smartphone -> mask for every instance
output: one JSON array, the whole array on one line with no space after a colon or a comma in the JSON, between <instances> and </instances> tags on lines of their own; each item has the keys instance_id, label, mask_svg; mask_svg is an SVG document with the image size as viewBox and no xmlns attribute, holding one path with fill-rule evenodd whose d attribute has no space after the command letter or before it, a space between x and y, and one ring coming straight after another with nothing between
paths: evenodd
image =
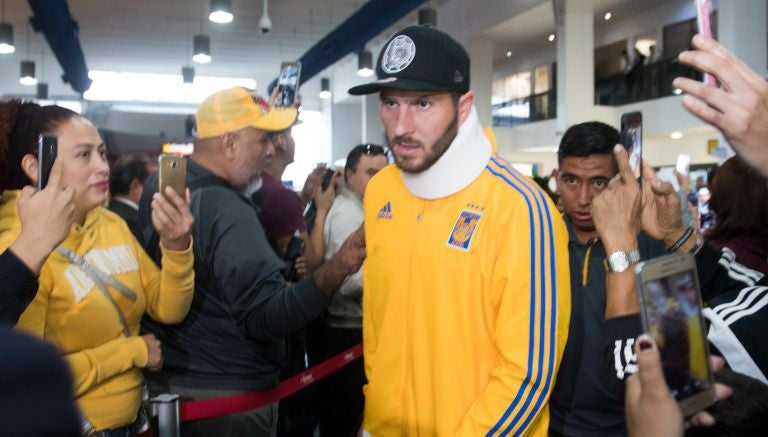
<instances>
[{"instance_id":1,"label":"smartphone","mask_svg":"<svg viewBox=\"0 0 768 437\"><path fill-rule=\"evenodd\" d=\"M37 189L42 190L47 185L51 169L56 158L57 154L57 136L50 134L41 134L38 138L38 170Z\"/></svg>"},{"instance_id":2,"label":"smartphone","mask_svg":"<svg viewBox=\"0 0 768 437\"><path fill-rule=\"evenodd\" d=\"M655 341L659 349L665 378L671 392L679 404L684 416L688 416L709 406L715 402L714 382L710 366L708 346L702 312L700 290L694 255L684 253L665 256L639 263L635 269L639 303L643 328Z\"/></svg>"},{"instance_id":3,"label":"smartphone","mask_svg":"<svg viewBox=\"0 0 768 437\"><path fill-rule=\"evenodd\" d=\"M621 125L620 140L627 150L629 155L629 164L636 180L641 183L642 153L642 112L631 112L622 114L621 119Z\"/></svg>"},{"instance_id":4,"label":"smartphone","mask_svg":"<svg viewBox=\"0 0 768 437\"><path fill-rule=\"evenodd\" d=\"M710 10L708 0L695 0L697 15L697 19L698 33L705 37L712 38L710 16ZM703 82L708 86L717 87L717 83L713 75L704 72Z\"/></svg>"},{"instance_id":5,"label":"smartphone","mask_svg":"<svg viewBox=\"0 0 768 437\"><path fill-rule=\"evenodd\" d=\"M277 85L277 99L275 105L282 107L293 107L297 100L301 67L299 60L294 62L282 62Z\"/></svg>"},{"instance_id":6,"label":"smartphone","mask_svg":"<svg viewBox=\"0 0 768 437\"><path fill-rule=\"evenodd\" d=\"M327 168L323 176L323 178L321 182L321 187L322 191L323 191L327 190L331 183L335 172L333 169Z\"/></svg>"},{"instance_id":7,"label":"smartphone","mask_svg":"<svg viewBox=\"0 0 768 437\"><path fill-rule=\"evenodd\" d=\"M691 157L687 154L679 154L677 158L676 165L676 171L680 174L686 176L684 177L689 177L690 171L690 163Z\"/></svg>"},{"instance_id":8,"label":"smartphone","mask_svg":"<svg viewBox=\"0 0 768 437\"><path fill-rule=\"evenodd\" d=\"M301 256L304 250L304 240L302 239L297 231L290 239L286 248L283 258L286 264L285 265L281 272L287 281L296 282L301 279L296 269L296 259Z\"/></svg>"},{"instance_id":9,"label":"smartphone","mask_svg":"<svg viewBox=\"0 0 768 437\"><path fill-rule=\"evenodd\" d=\"M159 192L165 194L165 188L169 186L181 197L185 199L186 186L187 158L183 156L170 154L163 154L158 157L159 177Z\"/></svg>"}]
</instances>

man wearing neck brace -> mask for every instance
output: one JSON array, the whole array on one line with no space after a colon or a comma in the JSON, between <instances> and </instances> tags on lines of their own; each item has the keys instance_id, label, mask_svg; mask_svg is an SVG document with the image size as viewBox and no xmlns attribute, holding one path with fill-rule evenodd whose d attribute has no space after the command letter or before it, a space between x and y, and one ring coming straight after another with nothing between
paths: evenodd
<instances>
[{"instance_id":1,"label":"man wearing neck brace","mask_svg":"<svg viewBox=\"0 0 768 437\"><path fill-rule=\"evenodd\" d=\"M364 199L367 260L363 269L363 310L364 356L366 372L364 434L375 436L447 436L546 435L549 421L548 400L566 340L570 313L570 290L566 226L552 203L533 181L524 177L497 154L492 132L483 130L473 104L474 93L469 90L469 58L463 47L446 34L430 26L410 26L395 34L379 55L376 81L350 89L351 95L380 93L380 115L396 162L379 172L369 183Z\"/></svg>"}]
</instances>

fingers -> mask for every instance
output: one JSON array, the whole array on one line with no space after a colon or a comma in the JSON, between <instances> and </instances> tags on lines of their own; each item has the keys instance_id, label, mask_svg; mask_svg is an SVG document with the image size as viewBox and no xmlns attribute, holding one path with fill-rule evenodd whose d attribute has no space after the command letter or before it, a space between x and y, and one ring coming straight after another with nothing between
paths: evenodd
<instances>
[{"instance_id":1,"label":"fingers","mask_svg":"<svg viewBox=\"0 0 768 437\"><path fill-rule=\"evenodd\" d=\"M710 362L712 370L712 372L716 372L724 368L726 363L725 359L722 357L714 355L710 355Z\"/></svg>"},{"instance_id":2,"label":"fingers","mask_svg":"<svg viewBox=\"0 0 768 437\"><path fill-rule=\"evenodd\" d=\"M619 175L621 175L621 179L626 183L634 180L634 176L631 168L629 164L629 157L626 148L620 144L615 145L613 150L617 163L619 170Z\"/></svg>"},{"instance_id":3,"label":"fingers","mask_svg":"<svg viewBox=\"0 0 768 437\"><path fill-rule=\"evenodd\" d=\"M715 383L715 396L718 401L724 400L729 398L733 393L733 389L726 385L719 383Z\"/></svg>"},{"instance_id":4,"label":"fingers","mask_svg":"<svg viewBox=\"0 0 768 437\"><path fill-rule=\"evenodd\" d=\"M696 427L710 427L715 426L716 422L713 416L711 416L708 412L704 411L700 411L692 416L689 420L691 426Z\"/></svg>"},{"instance_id":5,"label":"fingers","mask_svg":"<svg viewBox=\"0 0 768 437\"><path fill-rule=\"evenodd\" d=\"M55 158L51 169L46 187L52 187L52 189L56 189L60 188L60 185L62 173L62 161Z\"/></svg>"},{"instance_id":6,"label":"fingers","mask_svg":"<svg viewBox=\"0 0 768 437\"><path fill-rule=\"evenodd\" d=\"M643 391L664 391L669 392L664 377L661 364L660 355L655 343L650 336L646 334L642 334L637 339L635 346L635 352L637 356L638 368L638 375Z\"/></svg>"},{"instance_id":7,"label":"fingers","mask_svg":"<svg viewBox=\"0 0 768 437\"><path fill-rule=\"evenodd\" d=\"M746 81L751 84L759 84L765 80L756 73L740 59L734 55L731 51L714 39L697 34L692 39L692 43L694 48L710 53L724 60L736 70L742 77Z\"/></svg>"}]
</instances>

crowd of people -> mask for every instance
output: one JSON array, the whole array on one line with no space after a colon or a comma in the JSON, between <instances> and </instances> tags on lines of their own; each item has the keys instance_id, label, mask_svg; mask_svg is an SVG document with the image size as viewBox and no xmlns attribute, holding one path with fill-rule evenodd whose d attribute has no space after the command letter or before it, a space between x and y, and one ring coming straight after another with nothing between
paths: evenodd
<instances>
[{"instance_id":1,"label":"crowd of people","mask_svg":"<svg viewBox=\"0 0 768 437\"><path fill-rule=\"evenodd\" d=\"M704 233L685 219L686 201L645 162L641 184L634 178L616 129L599 121L572 125L561 138L555 180L559 208L534 181L520 174L498 154L495 139L480 123L470 85L470 58L458 41L431 26L409 26L392 36L378 56L376 81L349 89L352 95L377 94L388 147L365 143L351 148L343 170L316 169L299 195L279 183L286 166L295 160L291 130L299 114L238 86L212 94L197 108L194 150L188 159L185 197L168 187L159 193L158 176L146 158L122 159L110 168L103 139L89 120L67 109L15 100L0 103L0 272L0 425L3 435L136 436L148 429L150 420L142 406L144 394L175 393L183 400L202 400L273 389L281 379L362 342L365 355L306 391L258 409L180 424L183 436L328 436L505 435L600 436L761 435L768 410L768 350L759 335L768 325L768 211L768 83L716 41L697 35L679 61L715 76L724 87L714 88L688 78L675 79L685 109L721 131L737 155L725 162L710 183L715 224ZM643 331L633 265L672 253L690 254L695 258L708 339L716 381L713 406L685 417L668 385L664 347ZM38 191L38 135L55 134L59 148L47 185ZM294 244L304 248L297 260L288 256ZM314 218L307 224L304 211L311 200ZM297 274L287 274L286 262L295 263Z\"/></svg>"}]
</instances>

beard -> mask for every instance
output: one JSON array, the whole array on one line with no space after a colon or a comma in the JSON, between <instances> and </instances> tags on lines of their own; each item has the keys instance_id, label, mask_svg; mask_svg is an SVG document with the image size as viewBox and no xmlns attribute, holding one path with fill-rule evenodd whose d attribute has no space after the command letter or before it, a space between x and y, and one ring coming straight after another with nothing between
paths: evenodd
<instances>
[{"instance_id":1,"label":"beard","mask_svg":"<svg viewBox=\"0 0 768 437\"><path fill-rule=\"evenodd\" d=\"M394 145L403 142L409 144L414 144L422 147L426 152L426 154L421 162L410 158L403 158L394 153L395 164L405 173L415 174L424 172L437 162L447 150L452 142L458 134L458 108L456 108L452 120L437 140L427 149L422 143L409 136L399 136L395 137L390 140L390 149Z\"/></svg>"}]
</instances>

